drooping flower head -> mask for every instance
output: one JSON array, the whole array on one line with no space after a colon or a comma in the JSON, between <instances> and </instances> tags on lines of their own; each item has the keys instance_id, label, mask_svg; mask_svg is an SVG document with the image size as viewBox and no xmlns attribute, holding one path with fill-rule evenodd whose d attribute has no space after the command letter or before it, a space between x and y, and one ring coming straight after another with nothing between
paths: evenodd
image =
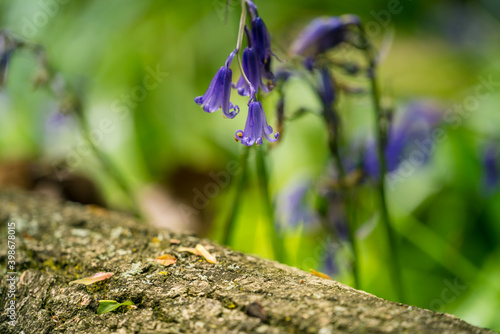
<instances>
[{"instance_id":1,"label":"drooping flower head","mask_svg":"<svg viewBox=\"0 0 500 334\"><path fill-rule=\"evenodd\" d=\"M195 103L202 106L205 112L212 113L221 108L224 116L231 119L235 117L239 112L239 107L231 103L230 101L232 78L232 71L230 67L234 56L237 50L234 50L227 59L225 65L220 68L212 80L207 90L203 96L199 96L194 99Z\"/></svg>"},{"instance_id":2,"label":"drooping flower head","mask_svg":"<svg viewBox=\"0 0 500 334\"><path fill-rule=\"evenodd\" d=\"M274 75L271 70L271 56L275 56L271 50L270 36L266 26L263 20L259 17L255 17L251 23L251 43L257 54L259 62L260 62L261 76L264 80L270 81L270 90L274 84L275 79Z\"/></svg>"},{"instance_id":3,"label":"drooping flower head","mask_svg":"<svg viewBox=\"0 0 500 334\"><path fill-rule=\"evenodd\" d=\"M269 92L269 90L262 80L261 75L261 67L256 50L253 47L249 48L248 47L243 51L242 60L242 66L245 74L247 78L250 82L252 86L251 89L242 74L236 85L232 85L238 92L242 96L249 96L252 98L257 93L259 88L265 92Z\"/></svg>"},{"instance_id":4,"label":"drooping flower head","mask_svg":"<svg viewBox=\"0 0 500 334\"><path fill-rule=\"evenodd\" d=\"M267 139L270 142L276 142L279 138L279 133L275 133L274 136L272 127L268 125L265 113L262 106L261 102L257 101L251 101L249 107L248 114L244 131L240 130L236 131L235 138L237 141L241 141L242 145L251 146L254 144L261 145L263 142L263 138ZM273 135L272 137L269 136Z\"/></svg>"},{"instance_id":5,"label":"drooping flower head","mask_svg":"<svg viewBox=\"0 0 500 334\"><path fill-rule=\"evenodd\" d=\"M237 89L239 94L243 96L249 96L252 101L260 89L267 93L272 89L275 80L274 75L271 70L271 55L273 55L271 49L270 36L266 26L262 18L258 16L257 8L251 0L247 0L248 7L252 18L250 29L245 27L248 47L243 51L242 62L243 71L253 87L250 87L242 75L238 81L233 87Z\"/></svg>"},{"instance_id":6,"label":"drooping flower head","mask_svg":"<svg viewBox=\"0 0 500 334\"><path fill-rule=\"evenodd\" d=\"M252 46L255 48L261 63L264 64L268 61L273 54L271 50L270 36L266 26L264 22L261 17L255 17L251 22L251 38Z\"/></svg>"},{"instance_id":7,"label":"drooping flower head","mask_svg":"<svg viewBox=\"0 0 500 334\"><path fill-rule=\"evenodd\" d=\"M347 32L347 27L354 24L359 24L359 18L353 15L349 15L344 17L330 17L318 18L314 20L305 28L302 31L292 44L291 51L294 54L306 57L314 57L335 47L346 40Z\"/></svg>"}]
</instances>

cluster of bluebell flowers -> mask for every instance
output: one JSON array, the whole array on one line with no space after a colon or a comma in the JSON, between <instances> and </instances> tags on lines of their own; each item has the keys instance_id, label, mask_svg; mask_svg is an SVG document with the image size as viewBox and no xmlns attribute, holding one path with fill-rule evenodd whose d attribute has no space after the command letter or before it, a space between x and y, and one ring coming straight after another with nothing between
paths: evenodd
<instances>
[{"instance_id":1,"label":"cluster of bluebell flowers","mask_svg":"<svg viewBox=\"0 0 500 334\"><path fill-rule=\"evenodd\" d=\"M202 106L205 112L212 113L221 108L225 117L232 119L239 113L239 107L230 103L231 87L237 90L238 94L249 97L247 121L244 130L237 130L234 138L245 146L261 145L264 138L272 143L279 139L279 133L273 133L273 129L267 122L267 118L261 103L256 99L259 89L266 93L272 90L275 78L271 70L271 58L272 54L269 33L263 19L258 15L257 8L251 0L246 0L245 4L250 14L251 21L250 28L246 25L241 25L245 30L247 38L247 47L243 50L240 64L241 76L236 84L232 84L232 71L230 67L234 56L239 57L241 41L239 36L238 46L229 56L224 66L220 68L212 80L205 94L195 98L195 103ZM246 20L246 15L242 15L242 20Z\"/></svg>"}]
</instances>

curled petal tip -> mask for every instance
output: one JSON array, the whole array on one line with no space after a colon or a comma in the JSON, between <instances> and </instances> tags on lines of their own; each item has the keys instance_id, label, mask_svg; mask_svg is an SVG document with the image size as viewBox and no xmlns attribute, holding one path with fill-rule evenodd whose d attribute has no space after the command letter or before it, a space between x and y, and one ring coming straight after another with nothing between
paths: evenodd
<instances>
[{"instance_id":1,"label":"curled petal tip","mask_svg":"<svg viewBox=\"0 0 500 334\"><path fill-rule=\"evenodd\" d=\"M208 113L212 113L221 108L224 115L228 118L233 118L238 114L239 110L238 106L233 106L230 100L232 77L232 71L229 67L237 50L234 50L229 56L227 60L225 66L220 67L211 82L208 88L203 96L199 96L194 99L195 103L202 106L204 111Z\"/></svg>"},{"instance_id":2,"label":"curled petal tip","mask_svg":"<svg viewBox=\"0 0 500 334\"><path fill-rule=\"evenodd\" d=\"M249 109L246 123L244 131L240 130L236 131L235 135L235 139L240 139L242 144L248 146L252 146L253 144L262 145L264 138L270 142L274 142L277 134L274 135L275 138L269 137L273 131L272 127L268 125L265 113L262 107L261 102L257 101L251 101L249 105Z\"/></svg>"}]
</instances>

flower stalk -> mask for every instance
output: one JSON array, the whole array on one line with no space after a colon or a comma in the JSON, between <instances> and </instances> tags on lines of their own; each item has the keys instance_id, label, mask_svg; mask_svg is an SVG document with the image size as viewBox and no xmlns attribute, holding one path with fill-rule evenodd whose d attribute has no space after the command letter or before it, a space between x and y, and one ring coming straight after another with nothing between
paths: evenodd
<instances>
[{"instance_id":1,"label":"flower stalk","mask_svg":"<svg viewBox=\"0 0 500 334\"><path fill-rule=\"evenodd\" d=\"M348 227L348 235L352 250L353 258L351 263L354 282L354 288L360 288L359 265L359 257L357 241L355 233L356 227L353 218L353 208L351 204L351 192L346 182L346 173L342 161L340 151L340 120L335 110L335 101L333 85L328 68L324 68L322 74L323 78L323 93L319 95L323 102L323 117L327 126L329 139L328 140L328 146L336 167L338 174L338 181L344 200L344 204L346 208L346 216ZM331 93L328 95L326 87L331 85ZM324 83L329 80L330 85Z\"/></svg>"},{"instance_id":2,"label":"flower stalk","mask_svg":"<svg viewBox=\"0 0 500 334\"><path fill-rule=\"evenodd\" d=\"M247 14L246 0L241 0L241 4L242 10L239 25L238 35L236 49L236 55L238 63L239 68L242 76L250 88L250 91L254 93L255 89L250 81L246 75L242 65L241 56L241 48L243 40L244 33ZM253 97L253 94L249 95ZM250 99L249 102L250 103L252 99Z\"/></svg>"},{"instance_id":3,"label":"flower stalk","mask_svg":"<svg viewBox=\"0 0 500 334\"><path fill-rule=\"evenodd\" d=\"M281 237L274 224L275 222L275 217L274 210L269 191L269 177L263 150L259 149L256 153L257 155L256 164L259 183L262 193L262 198L264 203L267 216L270 224L269 231L271 234L271 240L273 252L276 260L282 263L286 263L286 252L284 248L283 240Z\"/></svg>"},{"instance_id":4,"label":"flower stalk","mask_svg":"<svg viewBox=\"0 0 500 334\"><path fill-rule=\"evenodd\" d=\"M381 217L382 222L386 232L389 244L389 253L388 260L391 277L394 285L397 298L400 302L405 302L402 280L401 264L400 262L397 244L397 235L392 224L390 219L386 197L385 178L387 167L385 156L385 149L387 141L387 129L386 118L380 102L380 94L376 76L377 63L376 56L373 46L367 38L363 26L359 25L361 41L361 46L368 64L368 76L370 81L372 101L375 113L375 123L376 141L379 169L379 176L377 180L377 190L379 198Z\"/></svg>"},{"instance_id":5,"label":"flower stalk","mask_svg":"<svg viewBox=\"0 0 500 334\"><path fill-rule=\"evenodd\" d=\"M231 199L233 199L229 214L225 225L224 232L222 239L222 243L225 245L231 245L232 240L236 223L236 218L240 208L241 199L244 192L244 188L246 184L247 178L247 173L248 163L249 157L250 147L245 146L240 160L241 172L235 186L235 192Z\"/></svg>"}]
</instances>

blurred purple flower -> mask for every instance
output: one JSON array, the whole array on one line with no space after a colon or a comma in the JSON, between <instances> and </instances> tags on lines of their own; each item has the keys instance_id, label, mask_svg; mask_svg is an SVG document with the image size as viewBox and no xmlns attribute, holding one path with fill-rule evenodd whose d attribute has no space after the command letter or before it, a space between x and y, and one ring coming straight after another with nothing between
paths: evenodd
<instances>
[{"instance_id":1,"label":"blurred purple flower","mask_svg":"<svg viewBox=\"0 0 500 334\"><path fill-rule=\"evenodd\" d=\"M485 191L488 196L493 193L497 190L500 183L500 170L498 162L498 145L493 143L489 143L484 150L482 158L482 164L484 173L483 178L483 186Z\"/></svg>"},{"instance_id":2,"label":"blurred purple flower","mask_svg":"<svg viewBox=\"0 0 500 334\"><path fill-rule=\"evenodd\" d=\"M343 195L339 190L330 189L326 192L325 197L328 203L328 222L335 232L336 236L343 241L349 241L349 228L347 218L347 213L345 205L345 199Z\"/></svg>"},{"instance_id":3,"label":"blurred purple flower","mask_svg":"<svg viewBox=\"0 0 500 334\"><path fill-rule=\"evenodd\" d=\"M279 137L279 133L274 133L274 138L268 137L273 134L273 130L271 126L268 125L265 113L262 106L261 102L257 101L251 101L249 107L248 114L244 131L240 130L236 131L235 138L238 142L240 139L242 144L247 146L251 146L254 144L261 145L263 142L263 138L267 139L269 142L273 142L277 141Z\"/></svg>"},{"instance_id":4,"label":"blurred purple flower","mask_svg":"<svg viewBox=\"0 0 500 334\"><path fill-rule=\"evenodd\" d=\"M59 111L55 111L55 112L50 113L47 118L46 125L48 131L59 128L66 125L67 120L68 122L69 114L66 114Z\"/></svg>"},{"instance_id":5,"label":"blurred purple flower","mask_svg":"<svg viewBox=\"0 0 500 334\"><path fill-rule=\"evenodd\" d=\"M395 171L400 165L401 161L413 154L418 155L421 164L428 162L433 151L435 143L433 141L432 132L441 120L441 111L434 105L429 103L419 102L414 102L405 109L398 122L392 123L389 129L385 153L386 164L388 173ZM377 150L374 141L370 140L367 145L362 163L365 173L373 178L379 178L379 170Z\"/></svg>"},{"instance_id":6,"label":"blurred purple flower","mask_svg":"<svg viewBox=\"0 0 500 334\"><path fill-rule=\"evenodd\" d=\"M230 99L232 79L232 71L230 67L234 56L237 53L235 49L228 57L224 66L220 68L212 80L207 90L203 96L199 96L195 98L195 103L202 106L205 112L212 113L221 108L224 116L231 119L235 117L239 112L239 107L231 103Z\"/></svg>"},{"instance_id":7,"label":"blurred purple flower","mask_svg":"<svg viewBox=\"0 0 500 334\"><path fill-rule=\"evenodd\" d=\"M276 201L276 216L278 228L289 227L295 228L301 224L309 228L317 226L319 221L318 216L312 207L307 201L307 196L308 192L311 187L311 180L301 180L288 186L278 194Z\"/></svg>"},{"instance_id":8,"label":"blurred purple flower","mask_svg":"<svg viewBox=\"0 0 500 334\"><path fill-rule=\"evenodd\" d=\"M339 274L340 272L339 264L335 253L338 249L339 247L338 246L331 243L326 244L326 248L325 252L323 256L324 260L320 271L330 276L333 276Z\"/></svg>"},{"instance_id":9,"label":"blurred purple flower","mask_svg":"<svg viewBox=\"0 0 500 334\"><path fill-rule=\"evenodd\" d=\"M305 28L302 31L292 44L291 51L294 54L310 57L314 57L336 46L345 41L346 35L346 25L340 17L325 17L321 18L316 18Z\"/></svg>"}]
</instances>

